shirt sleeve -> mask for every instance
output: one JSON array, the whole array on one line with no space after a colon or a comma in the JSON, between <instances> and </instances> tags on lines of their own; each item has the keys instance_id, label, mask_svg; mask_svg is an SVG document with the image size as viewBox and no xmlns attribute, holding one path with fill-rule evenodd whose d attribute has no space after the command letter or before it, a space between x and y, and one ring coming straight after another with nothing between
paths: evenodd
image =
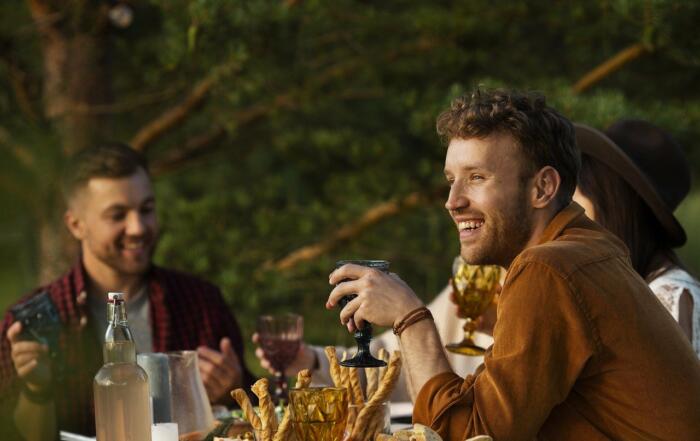
<instances>
[{"instance_id":1,"label":"shirt sleeve","mask_svg":"<svg viewBox=\"0 0 700 441\"><path fill-rule=\"evenodd\" d=\"M421 390L416 400L413 421L433 427L445 439L463 439L481 434L491 435L494 439L533 440L553 408L565 400L588 359L595 353L591 330L578 294L563 276L543 263L527 262L513 268L500 297L497 322L494 331L494 343L478 372L463 379L452 373L443 373L432 378Z\"/></svg>"}]
</instances>

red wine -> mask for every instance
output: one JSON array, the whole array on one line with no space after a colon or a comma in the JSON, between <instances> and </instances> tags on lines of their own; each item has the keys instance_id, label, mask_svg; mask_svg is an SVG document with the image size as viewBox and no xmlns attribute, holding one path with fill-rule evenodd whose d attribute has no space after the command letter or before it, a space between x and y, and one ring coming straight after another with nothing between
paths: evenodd
<instances>
[{"instance_id":1,"label":"red wine","mask_svg":"<svg viewBox=\"0 0 700 441\"><path fill-rule=\"evenodd\" d=\"M270 362L274 369L281 372L294 360L298 352L300 345L300 339L287 339L271 336L260 336L260 345L264 352L265 356Z\"/></svg>"}]
</instances>

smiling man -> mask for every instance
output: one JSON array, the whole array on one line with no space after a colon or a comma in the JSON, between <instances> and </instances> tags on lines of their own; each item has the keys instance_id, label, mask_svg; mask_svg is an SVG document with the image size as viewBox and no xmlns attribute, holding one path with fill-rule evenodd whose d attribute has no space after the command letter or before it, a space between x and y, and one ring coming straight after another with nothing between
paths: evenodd
<instances>
[{"instance_id":1,"label":"smiling man","mask_svg":"<svg viewBox=\"0 0 700 441\"><path fill-rule=\"evenodd\" d=\"M106 292L124 292L129 321L138 352L163 352L177 350L198 350L200 371L211 402L229 402L228 392L235 387L246 386L252 382L252 376L243 363L243 344L238 325L216 287L195 277L155 266L152 259L158 236L158 226L153 188L145 159L126 145L109 144L82 151L71 160L65 174L63 189L67 205L64 222L80 245L80 259L70 271L45 287L39 288L21 302L41 292L47 292L57 309L61 320L60 358L49 358L46 347L35 341L23 341L20 335L22 325L8 311L1 325L0 358L0 400L3 417L11 416L18 433L28 440L55 440L58 429L90 435L95 433L93 403L92 378L102 364L101 345L107 325ZM6 423L0 430L3 440L12 438Z\"/></svg>"},{"instance_id":2,"label":"smiling man","mask_svg":"<svg viewBox=\"0 0 700 441\"><path fill-rule=\"evenodd\" d=\"M571 202L580 165L572 123L548 106L542 96L501 91L479 92L457 100L438 119L438 131L448 142L444 172L451 191L445 205L455 223L461 245L461 254L470 264L494 264L509 268L499 301L493 344L476 374L461 378L453 373L445 357L434 323L413 291L396 276L349 264L331 273L330 284L340 283L330 294L326 307L334 307L342 296L355 292L359 295L340 312L341 323L362 326L364 321L392 327L399 338L413 391L417 391L413 419L438 431L447 440L461 440L479 434L489 434L496 440L659 440L700 439L700 364L680 329L632 268L626 248L618 239L585 216L581 207Z\"/></svg>"}]
</instances>

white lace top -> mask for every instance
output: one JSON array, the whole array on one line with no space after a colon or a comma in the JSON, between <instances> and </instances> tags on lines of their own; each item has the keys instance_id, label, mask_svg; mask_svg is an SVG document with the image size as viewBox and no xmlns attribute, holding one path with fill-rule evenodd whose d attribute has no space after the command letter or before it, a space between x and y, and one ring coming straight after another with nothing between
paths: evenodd
<instances>
[{"instance_id":1,"label":"white lace top","mask_svg":"<svg viewBox=\"0 0 700 441\"><path fill-rule=\"evenodd\" d=\"M679 319L679 306L682 293L686 290L690 293L693 301L692 323L692 345L699 358L700 356L700 282L683 269L675 268L664 273L652 281L649 285L651 289L664 306L672 315L677 322Z\"/></svg>"}]
</instances>

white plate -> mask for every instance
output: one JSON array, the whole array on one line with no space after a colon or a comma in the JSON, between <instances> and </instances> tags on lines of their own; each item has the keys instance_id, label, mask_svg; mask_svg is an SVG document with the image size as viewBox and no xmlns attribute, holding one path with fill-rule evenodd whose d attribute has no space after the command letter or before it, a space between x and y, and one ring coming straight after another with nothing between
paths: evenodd
<instances>
[{"instance_id":1,"label":"white plate","mask_svg":"<svg viewBox=\"0 0 700 441\"><path fill-rule=\"evenodd\" d=\"M63 441L94 441L97 439L93 437L88 437L81 435L76 434L69 432L64 431L60 431L59 436L60 434L60 440Z\"/></svg>"}]
</instances>

